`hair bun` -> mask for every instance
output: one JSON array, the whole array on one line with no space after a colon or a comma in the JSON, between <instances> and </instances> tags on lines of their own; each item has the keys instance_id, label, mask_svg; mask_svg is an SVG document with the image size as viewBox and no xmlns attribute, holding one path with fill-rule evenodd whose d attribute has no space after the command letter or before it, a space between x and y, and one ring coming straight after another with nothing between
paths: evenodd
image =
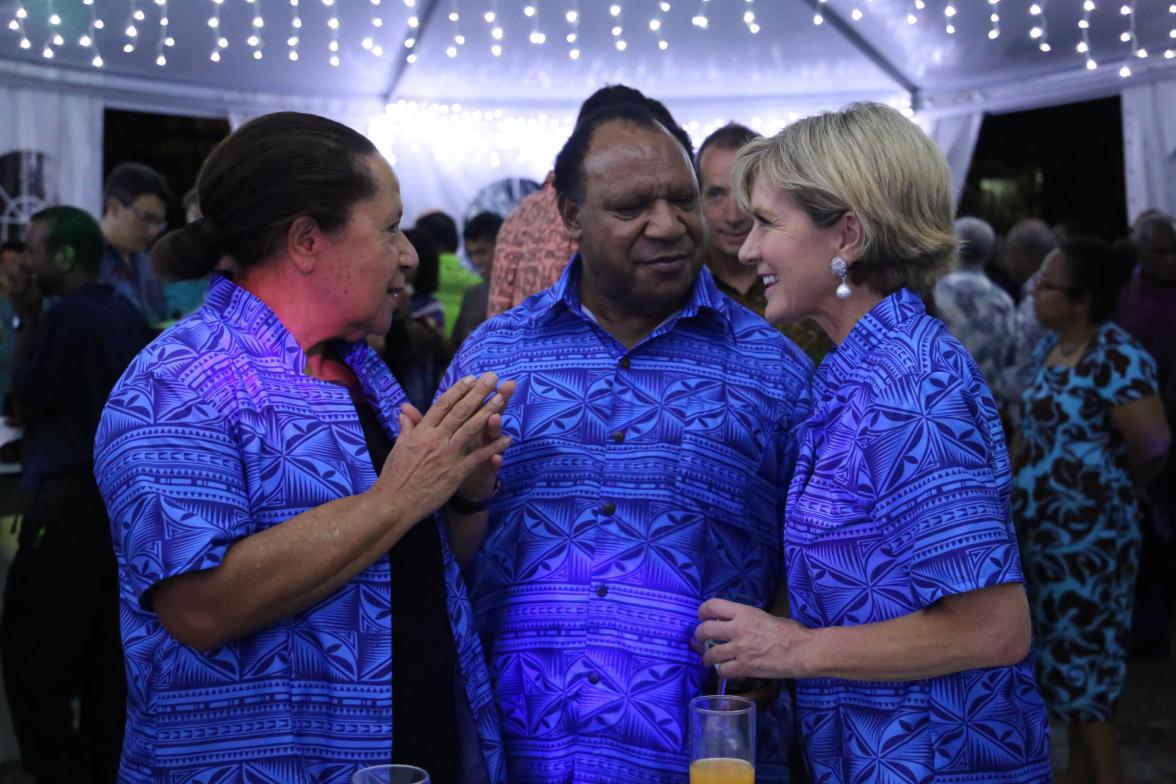
<instances>
[{"instance_id":1,"label":"hair bun","mask_svg":"<svg viewBox=\"0 0 1176 784\"><path fill-rule=\"evenodd\" d=\"M202 217L181 228L171 231L158 241L151 253L151 263L156 275L166 281L197 279L209 274L228 250L225 238L210 220Z\"/></svg>"},{"instance_id":2,"label":"hair bun","mask_svg":"<svg viewBox=\"0 0 1176 784\"><path fill-rule=\"evenodd\" d=\"M200 217L183 228L198 238L200 242L223 253L227 248L227 243L224 237L214 223L208 217Z\"/></svg>"}]
</instances>

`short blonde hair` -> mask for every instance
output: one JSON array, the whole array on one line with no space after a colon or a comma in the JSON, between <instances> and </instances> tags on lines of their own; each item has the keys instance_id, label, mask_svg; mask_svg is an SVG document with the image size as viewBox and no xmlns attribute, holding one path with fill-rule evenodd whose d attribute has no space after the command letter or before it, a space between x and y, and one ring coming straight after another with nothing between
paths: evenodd
<instances>
[{"instance_id":1,"label":"short blonde hair","mask_svg":"<svg viewBox=\"0 0 1176 784\"><path fill-rule=\"evenodd\" d=\"M850 279L887 295L903 287L924 293L953 261L956 245L952 219L952 175L943 154L921 129L899 112L880 103L855 103L838 112L829 112L799 120L771 137L754 140L739 151L733 174L736 196L743 210L748 211L752 189L759 178L792 196L818 226L830 226L848 211L859 219L864 234L862 254L851 267Z\"/></svg>"}]
</instances>

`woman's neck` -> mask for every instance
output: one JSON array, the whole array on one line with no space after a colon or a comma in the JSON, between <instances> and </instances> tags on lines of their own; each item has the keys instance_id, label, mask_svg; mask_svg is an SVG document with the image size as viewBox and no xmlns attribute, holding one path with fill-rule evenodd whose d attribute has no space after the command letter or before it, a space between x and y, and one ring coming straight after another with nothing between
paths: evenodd
<instances>
[{"instance_id":1,"label":"woman's neck","mask_svg":"<svg viewBox=\"0 0 1176 784\"><path fill-rule=\"evenodd\" d=\"M879 293L865 286L852 286L850 297L846 299L836 299L821 312L816 313L813 318L835 344L840 346L859 321L888 296Z\"/></svg>"}]
</instances>

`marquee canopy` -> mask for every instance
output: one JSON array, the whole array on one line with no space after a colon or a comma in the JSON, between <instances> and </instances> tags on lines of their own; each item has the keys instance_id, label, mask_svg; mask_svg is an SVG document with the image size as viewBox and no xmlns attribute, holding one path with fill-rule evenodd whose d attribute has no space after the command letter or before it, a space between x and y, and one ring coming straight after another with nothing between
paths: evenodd
<instances>
[{"instance_id":1,"label":"marquee canopy","mask_svg":"<svg viewBox=\"0 0 1176 784\"><path fill-rule=\"evenodd\" d=\"M443 206L459 213L477 185L506 174L541 178L569 129L580 100L605 83L626 83L664 101L695 137L732 118L769 133L797 116L864 98L887 101L917 118L945 149L959 178L965 173L982 114L1123 93L1132 210L1146 203L1176 206L1164 183L1146 169L1169 172L1176 133L1164 92L1176 78L1176 4L1163 0L557 0L0 0L0 88L17 116L0 117L0 148L56 144L55 154L75 172L78 155L59 148L102 136L92 119L104 106L227 117L234 123L273 109L295 108L336 116L370 134L397 165L418 207Z\"/></svg>"}]
</instances>

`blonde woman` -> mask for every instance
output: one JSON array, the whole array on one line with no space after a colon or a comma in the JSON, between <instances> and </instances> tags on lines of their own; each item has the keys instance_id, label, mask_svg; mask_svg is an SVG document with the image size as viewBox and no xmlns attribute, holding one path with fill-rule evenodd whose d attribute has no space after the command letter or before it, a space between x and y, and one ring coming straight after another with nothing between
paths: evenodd
<instances>
[{"instance_id":1,"label":"blonde woman","mask_svg":"<svg viewBox=\"0 0 1176 784\"><path fill-rule=\"evenodd\" d=\"M876 104L862 104L807 119L741 149L734 172L736 192L755 222L739 258L756 267L767 285L767 318L775 322L813 318L837 345L814 378L814 409L801 434L799 457L787 504L784 544L792 619L776 618L755 608L715 599L702 604L695 642L722 641L704 654L724 677L796 678L801 739L810 775L819 782L1030 782L1050 780L1048 724L1030 660L1030 621L1009 505L1010 471L1000 423L990 390L965 348L937 320L927 315L916 291L924 291L954 254L950 173L943 156L919 129L896 111Z\"/></svg>"}]
</instances>

